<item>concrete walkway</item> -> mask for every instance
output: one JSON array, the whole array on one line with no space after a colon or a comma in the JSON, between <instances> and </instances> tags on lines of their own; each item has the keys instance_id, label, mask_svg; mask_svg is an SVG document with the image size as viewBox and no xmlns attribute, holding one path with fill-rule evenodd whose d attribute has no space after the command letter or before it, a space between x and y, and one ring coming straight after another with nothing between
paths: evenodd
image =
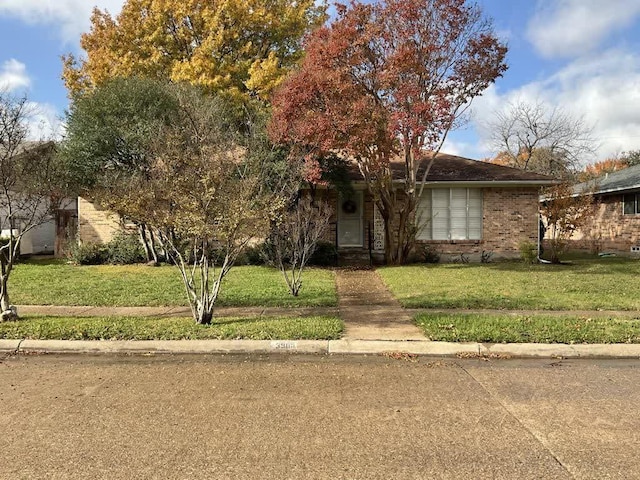
<instances>
[{"instance_id":1,"label":"concrete walkway","mask_svg":"<svg viewBox=\"0 0 640 480\"><path fill-rule=\"evenodd\" d=\"M336 281L340 316L345 324L345 332L343 338L347 340L389 340L394 341L425 340L424 336L418 327L414 324L410 315L389 292L376 271L372 270L338 270L336 274Z\"/></svg>"}]
</instances>

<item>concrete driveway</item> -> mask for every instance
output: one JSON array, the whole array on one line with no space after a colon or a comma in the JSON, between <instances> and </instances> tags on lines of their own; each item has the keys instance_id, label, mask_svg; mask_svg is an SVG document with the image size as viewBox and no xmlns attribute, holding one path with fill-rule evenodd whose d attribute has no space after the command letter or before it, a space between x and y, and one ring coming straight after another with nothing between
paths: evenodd
<instances>
[{"instance_id":1,"label":"concrete driveway","mask_svg":"<svg viewBox=\"0 0 640 480\"><path fill-rule=\"evenodd\" d=\"M7 356L0 364L0 478L214 479L219 478L273 479L401 479L462 478L565 479L640 478L640 414L640 362L553 361L393 359L385 357L299 356L42 356Z\"/></svg>"}]
</instances>

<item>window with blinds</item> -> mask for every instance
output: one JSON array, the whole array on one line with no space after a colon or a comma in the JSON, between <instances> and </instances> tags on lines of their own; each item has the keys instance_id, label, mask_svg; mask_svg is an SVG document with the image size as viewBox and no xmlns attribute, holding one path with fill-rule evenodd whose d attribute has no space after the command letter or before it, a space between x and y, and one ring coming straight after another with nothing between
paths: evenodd
<instances>
[{"instance_id":1,"label":"window with blinds","mask_svg":"<svg viewBox=\"0 0 640 480\"><path fill-rule=\"evenodd\" d=\"M480 240L482 236L482 190L474 188L437 188L435 189L425 190L419 201L417 212L418 231L417 240Z\"/></svg>"}]
</instances>

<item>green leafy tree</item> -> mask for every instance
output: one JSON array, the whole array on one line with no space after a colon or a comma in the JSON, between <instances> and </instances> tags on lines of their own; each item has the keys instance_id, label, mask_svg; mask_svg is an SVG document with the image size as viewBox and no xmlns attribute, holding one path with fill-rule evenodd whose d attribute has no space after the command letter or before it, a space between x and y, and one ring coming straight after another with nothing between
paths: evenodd
<instances>
[{"instance_id":1,"label":"green leafy tree","mask_svg":"<svg viewBox=\"0 0 640 480\"><path fill-rule=\"evenodd\" d=\"M195 86L170 84L157 80L131 78L116 80L76 98L68 116L68 135L62 149L65 160L85 178L83 189L103 206L146 225L157 233L169 257L179 270L195 321L204 324L211 323L214 308L223 280L250 239L267 230L274 211L282 205L277 188L266 187L274 158L280 158L263 143L260 115L246 115L241 119L225 99L208 96Z\"/></svg>"}]
</instances>

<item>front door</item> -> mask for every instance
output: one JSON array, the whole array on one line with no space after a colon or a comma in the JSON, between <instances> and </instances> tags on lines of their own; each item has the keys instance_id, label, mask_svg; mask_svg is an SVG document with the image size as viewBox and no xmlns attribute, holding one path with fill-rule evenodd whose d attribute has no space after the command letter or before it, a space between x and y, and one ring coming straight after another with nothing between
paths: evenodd
<instances>
[{"instance_id":1,"label":"front door","mask_svg":"<svg viewBox=\"0 0 640 480\"><path fill-rule=\"evenodd\" d=\"M363 191L356 191L352 193L339 196L338 215L338 247L363 247Z\"/></svg>"}]
</instances>

